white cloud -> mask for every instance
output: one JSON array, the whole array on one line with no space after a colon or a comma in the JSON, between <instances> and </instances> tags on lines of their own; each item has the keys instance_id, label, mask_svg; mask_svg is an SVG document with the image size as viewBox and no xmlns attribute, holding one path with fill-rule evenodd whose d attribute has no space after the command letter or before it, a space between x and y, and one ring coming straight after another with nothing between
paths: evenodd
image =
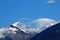
<instances>
[{"instance_id":1,"label":"white cloud","mask_svg":"<svg viewBox=\"0 0 60 40\"><path fill-rule=\"evenodd\" d=\"M48 3L54 3L56 1L54 0L48 0Z\"/></svg>"},{"instance_id":2,"label":"white cloud","mask_svg":"<svg viewBox=\"0 0 60 40\"><path fill-rule=\"evenodd\" d=\"M32 24L33 24L33 22L40 32L44 30L49 27L54 25L58 23L57 22L51 19L47 18L41 18L34 20L31 22L29 23ZM37 24L35 24L35 23L36 23Z\"/></svg>"},{"instance_id":3,"label":"white cloud","mask_svg":"<svg viewBox=\"0 0 60 40\"><path fill-rule=\"evenodd\" d=\"M31 19L28 18L21 18L20 21L29 20Z\"/></svg>"},{"instance_id":4,"label":"white cloud","mask_svg":"<svg viewBox=\"0 0 60 40\"><path fill-rule=\"evenodd\" d=\"M27 23L33 19L27 18L21 18L19 21L25 24L29 24Z\"/></svg>"},{"instance_id":5,"label":"white cloud","mask_svg":"<svg viewBox=\"0 0 60 40\"><path fill-rule=\"evenodd\" d=\"M32 21L35 22L43 24L50 23L52 22L54 23L57 22L53 20L48 18L39 18L39 19Z\"/></svg>"}]
</instances>

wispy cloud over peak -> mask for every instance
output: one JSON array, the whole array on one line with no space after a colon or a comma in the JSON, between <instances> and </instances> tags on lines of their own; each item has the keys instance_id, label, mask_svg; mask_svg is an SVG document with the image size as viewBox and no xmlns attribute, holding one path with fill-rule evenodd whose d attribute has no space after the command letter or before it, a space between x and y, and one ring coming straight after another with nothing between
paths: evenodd
<instances>
[{"instance_id":1,"label":"wispy cloud over peak","mask_svg":"<svg viewBox=\"0 0 60 40\"><path fill-rule=\"evenodd\" d=\"M46 29L47 28L52 26L58 23L57 21L47 18L41 18L34 20L31 22L29 23L35 25L39 30L40 32ZM36 26L35 24L36 22Z\"/></svg>"}]
</instances>

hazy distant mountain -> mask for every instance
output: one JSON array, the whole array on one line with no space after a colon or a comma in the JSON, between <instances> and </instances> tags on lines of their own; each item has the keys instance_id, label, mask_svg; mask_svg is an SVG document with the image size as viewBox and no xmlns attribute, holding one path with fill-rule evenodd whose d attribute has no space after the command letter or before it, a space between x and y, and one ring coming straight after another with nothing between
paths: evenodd
<instances>
[{"instance_id":1,"label":"hazy distant mountain","mask_svg":"<svg viewBox=\"0 0 60 40\"><path fill-rule=\"evenodd\" d=\"M37 34L37 35L30 39L33 40L60 40L60 23L59 23L55 25L50 27L43 31Z\"/></svg>"}]
</instances>

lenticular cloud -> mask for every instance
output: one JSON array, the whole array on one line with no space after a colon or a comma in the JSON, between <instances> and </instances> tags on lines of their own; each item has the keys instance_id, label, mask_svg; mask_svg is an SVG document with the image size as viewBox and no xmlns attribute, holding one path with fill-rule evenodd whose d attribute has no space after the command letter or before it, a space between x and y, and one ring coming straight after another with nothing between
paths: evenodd
<instances>
[{"instance_id":1,"label":"lenticular cloud","mask_svg":"<svg viewBox=\"0 0 60 40\"><path fill-rule=\"evenodd\" d=\"M44 30L49 27L53 26L53 25L57 24L57 22L51 19L47 18L40 18L42 19L38 19L31 22L32 23L36 23L36 27L40 32Z\"/></svg>"}]
</instances>

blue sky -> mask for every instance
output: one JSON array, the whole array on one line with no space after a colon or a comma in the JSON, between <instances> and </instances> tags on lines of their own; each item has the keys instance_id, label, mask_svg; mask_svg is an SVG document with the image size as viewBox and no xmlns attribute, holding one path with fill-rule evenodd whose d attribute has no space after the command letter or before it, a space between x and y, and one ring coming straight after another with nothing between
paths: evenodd
<instances>
[{"instance_id":1,"label":"blue sky","mask_svg":"<svg viewBox=\"0 0 60 40\"><path fill-rule=\"evenodd\" d=\"M22 18L27 18L32 19L35 20L33 19L44 18L51 18L58 21L60 20L60 0L55 0L55 2L49 3L48 4L48 0L0 0L0 27L6 26L11 24L12 23L13 23L20 20Z\"/></svg>"}]
</instances>

